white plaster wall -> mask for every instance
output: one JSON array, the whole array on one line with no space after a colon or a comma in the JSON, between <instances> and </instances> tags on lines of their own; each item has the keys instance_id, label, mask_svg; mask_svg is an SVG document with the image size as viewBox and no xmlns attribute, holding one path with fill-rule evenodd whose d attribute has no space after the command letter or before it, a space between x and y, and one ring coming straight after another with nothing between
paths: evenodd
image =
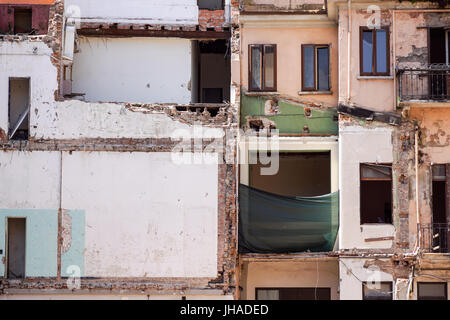
<instances>
[{"instance_id":1,"label":"white plaster wall","mask_svg":"<svg viewBox=\"0 0 450 320\"><path fill-rule=\"evenodd\" d=\"M33 116L34 110L45 104L48 105L54 101L54 93L57 88L57 69L51 62L50 55L54 54L47 45L40 41L23 41L19 42L1 41L0 44L0 128L7 133L9 125L8 113L9 77L17 77L30 78L30 103L31 119Z\"/></svg>"},{"instance_id":2,"label":"white plaster wall","mask_svg":"<svg viewBox=\"0 0 450 320\"><path fill-rule=\"evenodd\" d=\"M60 152L45 152L35 151L31 152L13 151L0 151L0 208L5 209L57 209L59 206L60 164Z\"/></svg>"},{"instance_id":3,"label":"white plaster wall","mask_svg":"<svg viewBox=\"0 0 450 320\"><path fill-rule=\"evenodd\" d=\"M382 127L369 129L358 126L348 126L340 124L339 137L339 173L341 177L346 177L339 180L340 200L340 222L339 239L340 249L365 248L390 248L393 241L389 240L385 241L365 242L367 238L387 237L394 236L395 232L394 226L390 224L360 224L360 163L393 163L392 138L392 129L387 127Z\"/></svg>"},{"instance_id":4,"label":"white plaster wall","mask_svg":"<svg viewBox=\"0 0 450 320\"><path fill-rule=\"evenodd\" d=\"M110 38L80 37L80 52L74 54L73 77L73 84L72 89L74 93L85 93L85 101L122 102L189 103L191 99L191 93L189 87L189 83L191 75L191 42L185 39L149 38Z\"/></svg>"},{"instance_id":5,"label":"white plaster wall","mask_svg":"<svg viewBox=\"0 0 450 320\"><path fill-rule=\"evenodd\" d=\"M63 208L85 210L86 228L85 270L86 276L103 277L217 277L218 187L218 165L177 165L171 162L170 153L152 153L74 152L63 154Z\"/></svg>"},{"instance_id":6,"label":"white plaster wall","mask_svg":"<svg viewBox=\"0 0 450 320\"><path fill-rule=\"evenodd\" d=\"M89 103L77 100L65 100L67 101L42 104L39 109L31 114L31 135L38 139L67 139L90 138L168 138L180 130L189 134L194 135L194 127L176 120L174 120L164 113L147 113L131 111L125 108L125 104L109 103ZM222 129L214 128L205 128L202 131L205 137L219 137L224 134ZM184 134L181 136L185 137L188 135Z\"/></svg>"},{"instance_id":7,"label":"white plaster wall","mask_svg":"<svg viewBox=\"0 0 450 320\"><path fill-rule=\"evenodd\" d=\"M391 274L383 272L378 268L374 266L367 268L363 268L367 260L358 258L340 258L339 264L340 282L340 300L362 300L363 296L362 289L362 282L390 282L394 280Z\"/></svg>"},{"instance_id":8,"label":"white plaster wall","mask_svg":"<svg viewBox=\"0 0 450 320\"><path fill-rule=\"evenodd\" d=\"M69 12L75 12L86 21L113 22L127 22L147 24L198 24L198 8L196 0L102 0L65 0L66 15Z\"/></svg>"}]
</instances>

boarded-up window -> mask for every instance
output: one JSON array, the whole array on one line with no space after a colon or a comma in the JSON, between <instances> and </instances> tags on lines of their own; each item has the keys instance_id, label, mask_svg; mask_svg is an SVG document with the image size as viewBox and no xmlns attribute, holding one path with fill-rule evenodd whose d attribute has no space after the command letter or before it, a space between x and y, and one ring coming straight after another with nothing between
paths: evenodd
<instances>
[{"instance_id":1,"label":"boarded-up window","mask_svg":"<svg viewBox=\"0 0 450 320\"><path fill-rule=\"evenodd\" d=\"M331 288L256 288L256 300L331 300Z\"/></svg>"},{"instance_id":2,"label":"boarded-up window","mask_svg":"<svg viewBox=\"0 0 450 320\"><path fill-rule=\"evenodd\" d=\"M26 229L26 218L7 218L7 236L8 240L7 255L7 277L11 279L24 278L25 274L25 251Z\"/></svg>"},{"instance_id":3,"label":"boarded-up window","mask_svg":"<svg viewBox=\"0 0 450 320\"><path fill-rule=\"evenodd\" d=\"M361 164L360 169L360 206L361 224L368 223L383 223L392 224L392 169L391 165L365 164Z\"/></svg>"}]
</instances>

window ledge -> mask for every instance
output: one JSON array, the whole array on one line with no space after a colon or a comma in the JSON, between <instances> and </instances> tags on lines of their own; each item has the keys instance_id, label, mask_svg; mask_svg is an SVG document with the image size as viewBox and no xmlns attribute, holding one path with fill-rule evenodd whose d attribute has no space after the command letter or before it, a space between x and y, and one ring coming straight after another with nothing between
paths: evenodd
<instances>
[{"instance_id":1,"label":"window ledge","mask_svg":"<svg viewBox=\"0 0 450 320\"><path fill-rule=\"evenodd\" d=\"M277 95L281 94L279 92L267 91L254 91L250 92L246 92L245 95L248 96L253 96L270 95Z\"/></svg>"},{"instance_id":2,"label":"window ledge","mask_svg":"<svg viewBox=\"0 0 450 320\"><path fill-rule=\"evenodd\" d=\"M332 91L302 91L298 92L298 95L331 95L333 94Z\"/></svg>"},{"instance_id":3,"label":"window ledge","mask_svg":"<svg viewBox=\"0 0 450 320\"><path fill-rule=\"evenodd\" d=\"M360 80L392 80L395 78L392 75L390 76L357 76L357 79Z\"/></svg>"}]
</instances>

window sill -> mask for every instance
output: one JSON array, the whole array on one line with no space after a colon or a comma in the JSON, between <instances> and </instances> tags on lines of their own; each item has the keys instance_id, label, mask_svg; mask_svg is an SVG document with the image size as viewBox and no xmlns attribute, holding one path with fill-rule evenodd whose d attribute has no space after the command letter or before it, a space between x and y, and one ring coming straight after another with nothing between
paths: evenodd
<instances>
[{"instance_id":1,"label":"window sill","mask_svg":"<svg viewBox=\"0 0 450 320\"><path fill-rule=\"evenodd\" d=\"M392 76L357 76L357 80L392 80L395 78Z\"/></svg>"},{"instance_id":2,"label":"window sill","mask_svg":"<svg viewBox=\"0 0 450 320\"><path fill-rule=\"evenodd\" d=\"M277 95L281 94L279 92L269 91L249 91L244 94L247 96L253 96L270 95Z\"/></svg>"},{"instance_id":3,"label":"window sill","mask_svg":"<svg viewBox=\"0 0 450 320\"><path fill-rule=\"evenodd\" d=\"M331 95L333 94L332 91L302 91L298 92L298 95Z\"/></svg>"}]
</instances>

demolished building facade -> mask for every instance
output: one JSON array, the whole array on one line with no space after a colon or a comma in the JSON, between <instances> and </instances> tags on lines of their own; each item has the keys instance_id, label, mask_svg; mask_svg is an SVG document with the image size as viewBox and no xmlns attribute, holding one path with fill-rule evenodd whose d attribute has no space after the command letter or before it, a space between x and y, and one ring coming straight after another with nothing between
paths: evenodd
<instances>
[{"instance_id":1,"label":"demolished building facade","mask_svg":"<svg viewBox=\"0 0 450 320\"><path fill-rule=\"evenodd\" d=\"M0 295L0 299L44 298L223 299L343 299L449 299L450 225L448 118L450 79L450 6L444 1L423 2L370 0L223 1L161 0L96 1L82 0L0 0Z\"/></svg>"}]
</instances>

